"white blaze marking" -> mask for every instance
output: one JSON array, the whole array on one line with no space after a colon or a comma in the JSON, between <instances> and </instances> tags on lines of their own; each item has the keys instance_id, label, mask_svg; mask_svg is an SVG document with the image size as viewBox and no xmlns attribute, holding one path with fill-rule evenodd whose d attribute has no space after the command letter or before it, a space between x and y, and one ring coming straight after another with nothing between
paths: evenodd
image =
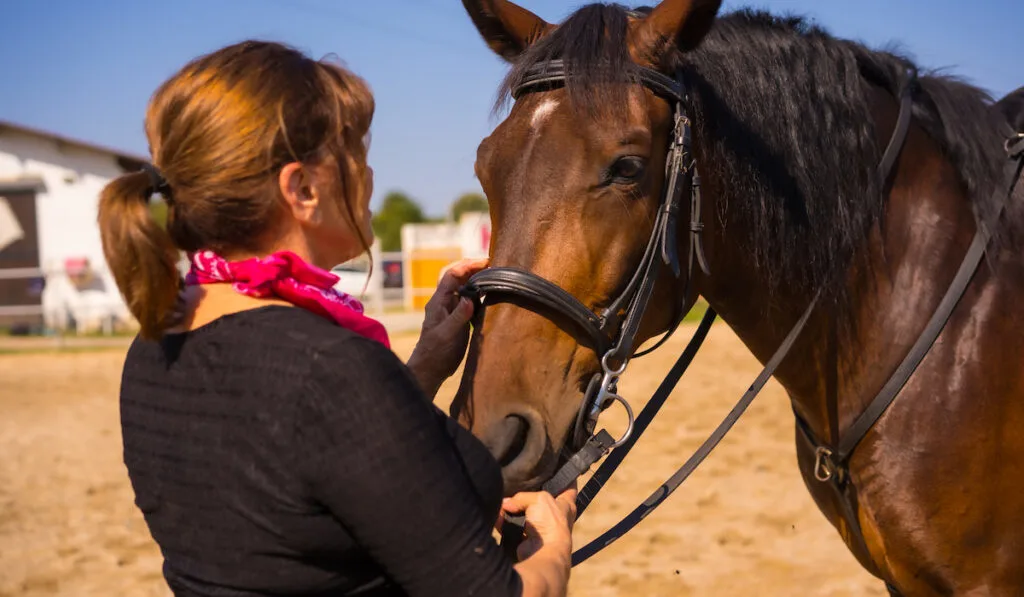
<instances>
[{"instance_id":1,"label":"white blaze marking","mask_svg":"<svg viewBox=\"0 0 1024 597\"><path fill-rule=\"evenodd\" d=\"M531 126L536 131L558 106L557 101L552 99L545 99L537 108L531 119Z\"/></svg>"}]
</instances>

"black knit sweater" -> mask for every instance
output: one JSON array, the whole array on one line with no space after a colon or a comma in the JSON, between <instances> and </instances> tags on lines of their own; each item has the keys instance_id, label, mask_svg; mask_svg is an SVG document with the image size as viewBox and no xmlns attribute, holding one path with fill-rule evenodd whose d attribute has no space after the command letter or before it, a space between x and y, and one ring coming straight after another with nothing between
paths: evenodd
<instances>
[{"instance_id":1,"label":"black knit sweater","mask_svg":"<svg viewBox=\"0 0 1024 597\"><path fill-rule=\"evenodd\" d=\"M490 534L499 510L502 482L498 465L480 442L429 402L399 359L385 348L300 308L270 306L223 317L192 332L166 336L160 343L136 340L127 355L120 392L125 461L138 504L164 556L164 576L176 596L334 595L513 596L522 594L521 580Z\"/></svg>"}]
</instances>

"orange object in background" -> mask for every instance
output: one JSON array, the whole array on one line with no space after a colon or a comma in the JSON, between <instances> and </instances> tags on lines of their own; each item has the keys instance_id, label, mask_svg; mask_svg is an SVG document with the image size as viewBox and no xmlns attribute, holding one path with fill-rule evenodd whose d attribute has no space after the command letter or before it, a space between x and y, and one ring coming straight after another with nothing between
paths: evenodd
<instances>
[{"instance_id":1,"label":"orange object in background","mask_svg":"<svg viewBox=\"0 0 1024 597\"><path fill-rule=\"evenodd\" d=\"M409 267L409 278L406 282L412 288L412 304L414 309L422 310L436 289L438 281L444 269L452 263L462 258L462 252L459 247L447 248L416 249L411 252Z\"/></svg>"}]
</instances>

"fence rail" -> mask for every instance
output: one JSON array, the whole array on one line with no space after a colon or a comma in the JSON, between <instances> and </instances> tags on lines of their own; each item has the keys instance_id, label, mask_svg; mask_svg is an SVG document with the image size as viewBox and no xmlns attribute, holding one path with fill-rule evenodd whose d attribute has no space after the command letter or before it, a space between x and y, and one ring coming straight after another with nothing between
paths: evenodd
<instances>
[{"instance_id":1,"label":"fence rail","mask_svg":"<svg viewBox=\"0 0 1024 597\"><path fill-rule=\"evenodd\" d=\"M9 268L5 269L0 269L0 280L27 279L41 277L45 276L44 270L40 268Z\"/></svg>"},{"instance_id":2,"label":"fence rail","mask_svg":"<svg viewBox=\"0 0 1024 597\"><path fill-rule=\"evenodd\" d=\"M0 269L0 289L6 288L6 292L0 294L0 330L18 334L63 336L102 335L134 332L137 327L107 269L94 268L90 271L85 282L62 269L24 268ZM370 286L365 294L360 292L362 284L353 292L363 303L368 314L377 315L402 311L405 298L403 288L384 288L380 285Z\"/></svg>"}]
</instances>

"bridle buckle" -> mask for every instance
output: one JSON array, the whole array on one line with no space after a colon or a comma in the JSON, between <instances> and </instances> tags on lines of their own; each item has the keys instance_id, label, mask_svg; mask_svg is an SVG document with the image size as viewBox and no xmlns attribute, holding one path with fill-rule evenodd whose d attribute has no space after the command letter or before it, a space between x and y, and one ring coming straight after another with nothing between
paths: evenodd
<instances>
[{"instance_id":1,"label":"bridle buckle","mask_svg":"<svg viewBox=\"0 0 1024 597\"><path fill-rule=\"evenodd\" d=\"M838 468L832 460L833 451L829 448L822 446L815 449L815 457L814 474L816 479L821 482L826 482L832 479L838 471Z\"/></svg>"},{"instance_id":2,"label":"bridle buckle","mask_svg":"<svg viewBox=\"0 0 1024 597\"><path fill-rule=\"evenodd\" d=\"M690 132L690 121L687 115L682 110L677 110L675 117L674 128L675 144L679 146L688 148L690 145L689 130Z\"/></svg>"}]
</instances>

